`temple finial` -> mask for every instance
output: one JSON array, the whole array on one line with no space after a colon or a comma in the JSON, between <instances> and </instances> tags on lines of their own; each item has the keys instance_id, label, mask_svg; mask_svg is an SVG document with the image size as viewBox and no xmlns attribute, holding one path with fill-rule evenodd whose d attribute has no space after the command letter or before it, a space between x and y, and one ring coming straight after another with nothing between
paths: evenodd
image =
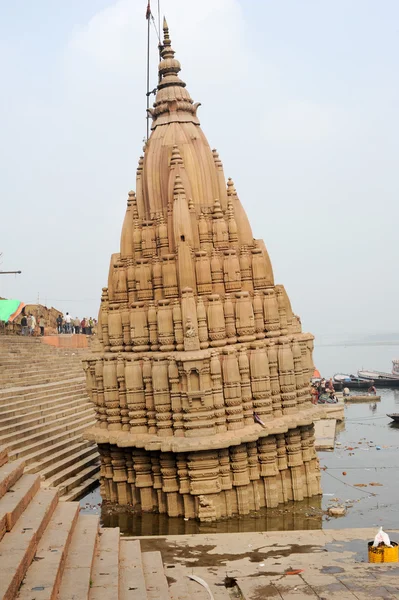
<instances>
[{"instance_id":1,"label":"temple finial","mask_svg":"<svg viewBox=\"0 0 399 600\"><path fill-rule=\"evenodd\" d=\"M152 130L158 125L163 125L172 121L177 122L191 122L199 126L199 121L196 114L199 103L194 103L185 87L186 83L179 78L181 67L180 63L175 57L175 53L172 47L169 32L169 28L165 17L163 23L163 42L160 53L161 58L158 69L158 82L157 93L154 105L149 111L153 121Z\"/></svg>"}]
</instances>

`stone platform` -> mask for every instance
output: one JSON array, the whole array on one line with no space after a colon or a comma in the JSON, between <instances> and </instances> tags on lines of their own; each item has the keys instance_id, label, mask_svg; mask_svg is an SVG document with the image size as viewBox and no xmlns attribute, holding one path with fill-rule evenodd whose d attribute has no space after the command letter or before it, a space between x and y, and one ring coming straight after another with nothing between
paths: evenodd
<instances>
[{"instance_id":1,"label":"stone platform","mask_svg":"<svg viewBox=\"0 0 399 600\"><path fill-rule=\"evenodd\" d=\"M276 600L311 599L339 600L381 598L399 598L399 564L381 565L367 563L367 544L375 535L376 529L333 530L224 534L212 534L140 538L142 552L160 551L169 585L169 598L176 600L192 598L204 600L210 597L199 583L189 580L188 575L199 576L209 584L214 600L238 598L242 600L260 600L271 598ZM393 540L399 539L399 532L389 532Z\"/></svg>"}]
</instances>

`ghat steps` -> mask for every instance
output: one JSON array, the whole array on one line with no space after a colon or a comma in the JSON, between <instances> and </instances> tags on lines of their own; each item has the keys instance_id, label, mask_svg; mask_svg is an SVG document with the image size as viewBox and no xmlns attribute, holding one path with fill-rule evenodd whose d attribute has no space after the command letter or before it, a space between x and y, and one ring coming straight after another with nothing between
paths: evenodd
<instances>
[{"instance_id":1,"label":"ghat steps","mask_svg":"<svg viewBox=\"0 0 399 600\"><path fill-rule=\"evenodd\" d=\"M372 565L357 562L350 547L353 539L364 547L373 530L346 530L217 534L210 532L205 535L149 537L138 540L120 537L119 528L104 529L99 527L99 516L80 513L78 502L60 502L56 489L42 489L38 474L25 473L23 460L7 462L7 452L0 448L0 598L6 600L168 600L210 600L207 590L189 576L201 577L208 584L215 600L274 598L281 600L301 598L352 600L367 598L398 598L397 565Z\"/></svg>"},{"instance_id":2,"label":"ghat steps","mask_svg":"<svg viewBox=\"0 0 399 600\"><path fill-rule=\"evenodd\" d=\"M7 451L0 450L0 598L7 600L17 599L22 600L127 600L131 599L150 600L170 600L169 589L160 552L141 553L140 541L130 540L126 542L120 539L119 528L100 529L98 516L80 514L78 502L60 502L56 490L40 488L40 479L38 475L26 473L23 461L7 462Z\"/></svg>"},{"instance_id":3,"label":"ghat steps","mask_svg":"<svg viewBox=\"0 0 399 600\"><path fill-rule=\"evenodd\" d=\"M94 423L94 413L86 391L81 361L82 351L59 349L41 343L41 339L5 336L0 338L0 445L7 447L10 461L23 459L26 466L26 473L40 476L44 488L57 488L62 500L74 500L92 488L98 481L99 467L98 452L95 444L84 439L83 432Z\"/></svg>"}]
</instances>

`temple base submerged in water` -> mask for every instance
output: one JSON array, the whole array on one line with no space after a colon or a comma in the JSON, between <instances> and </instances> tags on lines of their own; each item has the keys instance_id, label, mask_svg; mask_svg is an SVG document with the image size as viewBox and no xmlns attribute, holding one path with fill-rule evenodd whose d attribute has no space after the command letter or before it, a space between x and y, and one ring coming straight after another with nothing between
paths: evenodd
<instances>
[{"instance_id":1,"label":"temple base submerged in water","mask_svg":"<svg viewBox=\"0 0 399 600\"><path fill-rule=\"evenodd\" d=\"M263 241L253 239L251 227L231 179L225 181L222 164L216 150L211 150L198 122L197 109L179 75L181 65L174 57L166 21L156 98L152 111L152 132L137 170L136 193L130 192L122 232L120 253L112 255L107 288L103 288L98 328L98 348L85 363L88 390L96 411L97 424L86 436L97 442L101 457L101 492L104 500L140 509L209 521L320 494L320 472L314 445L314 420L319 409L312 405L309 384L314 369L312 357L313 335L301 332L300 320L293 313L284 286L275 285L271 263Z\"/></svg>"}]
</instances>

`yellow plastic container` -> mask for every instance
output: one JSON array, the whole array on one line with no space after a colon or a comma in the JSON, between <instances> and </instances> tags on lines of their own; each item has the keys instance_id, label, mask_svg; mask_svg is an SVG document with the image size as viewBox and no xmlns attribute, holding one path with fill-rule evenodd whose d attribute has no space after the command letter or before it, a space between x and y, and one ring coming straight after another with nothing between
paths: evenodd
<instances>
[{"instance_id":1,"label":"yellow plastic container","mask_svg":"<svg viewBox=\"0 0 399 600\"><path fill-rule=\"evenodd\" d=\"M398 562L399 557L398 550L398 544L391 541L392 547L388 547L381 543L378 547L373 547L373 543L372 541L368 543L368 559L370 563L389 563Z\"/></svg>"}]
</instances>

